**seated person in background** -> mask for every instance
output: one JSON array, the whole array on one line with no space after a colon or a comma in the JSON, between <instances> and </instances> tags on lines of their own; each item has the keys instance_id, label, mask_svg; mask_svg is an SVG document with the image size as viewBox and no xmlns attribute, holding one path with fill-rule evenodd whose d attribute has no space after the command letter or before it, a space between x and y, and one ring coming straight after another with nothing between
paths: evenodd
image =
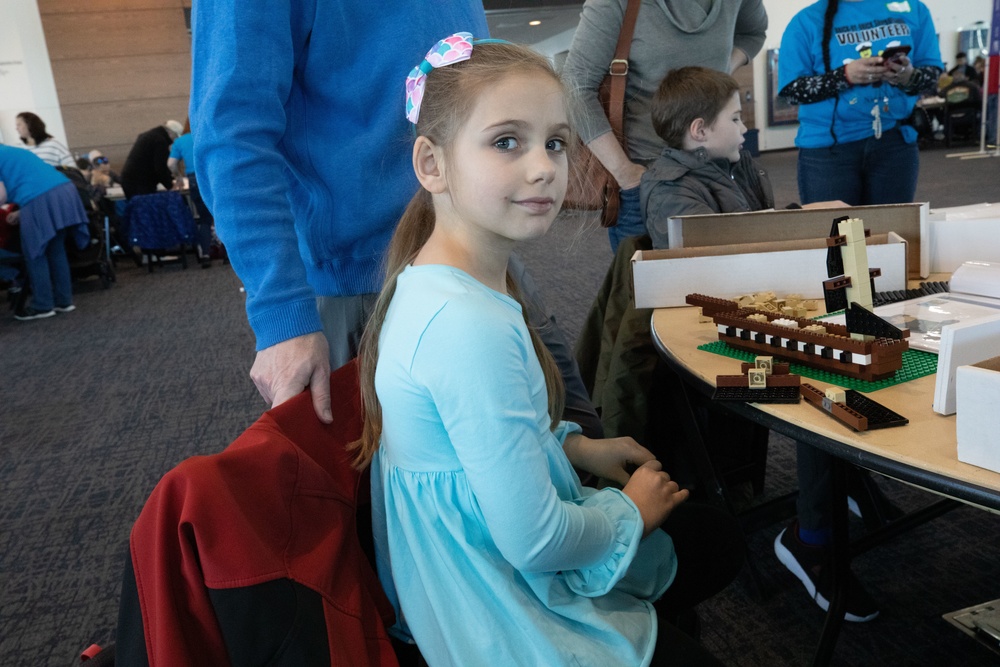
<instances>
[{"instance_id":1,"label":"seated person in background","mask_svg":"<svg viewBox=\"0 0 1000 667\"><path fill-rule=\"evenodd\" d=\"M185 122L184 133L175 140L171 147L170 154L167 164L175 179L176 187L180 188L183 184L182 178L186 176L190 199L198 213L198 240L201 256L201 268L211 268L211 259L209 255L214 221L200 193L196 176L195 160L193 146L193 136L190 131L190 120Z\"/></svg>"},{"instance_id":2,"label":"seated person in background","mask_svg":"<svg viewBox=\"0 0 1000 667\"><path fill-rule=\"evenodd\" d=\"M667 247L667 218L683 214L727 213L768 208L774 204L769 181L756 167L746 151L741 150L745 127L742 122L737 82L729 76L701 68L689 67L669 72L654 97L652 111L654 127L669 146L643 176L640 197L647 226L655 247ZM802 581L820 606L826 610L829 597L829 569L825 565L832 521L824 510L828 487L818 490L810 483L822 484L829 478L826 459L802 454L804 446L800 446L797 466L800 480L799 512L807 529L796 523L779 534L774 547L781 562ZM850 575L846 620L859 622L871 620L878 614L877 606L854 576ZM735 419L721 437L708 440L740 442L755 435L749 422L742 427ZM721 415L707 407L695 407L707 411L699 417L708 429L717 428ZM617 434L606 426L609 435Z\"/></svg>"},{"instance_id":3,"label":"seated person in background","mask_svg":"<svg viewBox=\"0 0 1000 667\"><path fill-rule=\"evenodd\" d=\"M973 68L975 72L975 76L974 79L981 88L984 84L985 68L986 62L984 57L978 55L973 64Z\"/></svg>"},{"instance_id":4,"label":"seated person in background","mask_svg":"<svg viewBox=\"0 0 1000 667\"><path fill-rule=\"evenodd\" d=\"M974 67L968 63L968 58L966 52L958 52L956 55L956 65L947 72L952 76L954 81L965 80L977 81L978 75Z\"/></svg>"},{"instance_id":5,"label":"seated person in background","mask_svg":"<svg viewBox=\"0 0 1000 667\"><path fill-rule=\"evenodd\" d=\"M121 178L118 173L112 170L109 160L100 150L94 149L87 154L87 158L91 166L89 176L97 208L107 218L111 228L112 240L112 251L119 252L129 245L127 231L123 215L125 201L108 199L108 189L114 187L121 187Z\"/></svg>"},{"instance_id":6,"label":"seated person in background","mask_svg":"<svg viewBox=\"0 0 1000 667\"><path fill-rule=\"evenodd\" d=\"M652 392L662 387L677 387L680 380L664 370L664 378L654 383L660 359L650 339L650 310L634 308L630 259L635 250L668 247L667 219L675 215L738 212L773 207L773 197L769 180L742 148L745 127L742 123L738 84L729 74L694 66L672 70L662 81L652 100L652 125L667 146L640 179L640 207L651 241L643 235L623 240L592 307L577 342L576 353L584 382L601 412L605 433L617 437L630 435L665 459L674 448L664 426L676 415L669 409L650 410ZM713 440L733 442L754 436L751 426L712 412Z\"/></svg>"},{"instance_id":7,"label":"seated person in background","mask_svg":"<svg viewBox=\"0 0 1000 667\"><path fill-rule=\"evenodd\" d=\"M156 193L159 185L168 190L173 187L173 178L167 165L171 146L174 140L183 133L183 125L175 120L168 120L164 125L158 126L140 134L129 153L122 171L122 183L126 197L130 199L137 195Z\"/></svg>"},{"instance_id":8,"label":"seated person in background","mask_svg":"<svg viewBox=\"0 0 1000 667\"><path fill-rule=\"evenodd\" d=\"M88 182L90 184L92 172L92 166L88 158L84 157L80 157L75 160L76 167Z\"/></svg>"},{"instance_id":9,"label":"seated person in background","mask_svg":"<svg viewBox=\"0 0 1000 667\"><path fill-rule=\"evenodd\" d=\"M96 203L97 195L93 187L91 186L88 173L89 169L89 162L82 158L79 160L74 160L75 166L71 167L58 166L54 168L62 174L67 177L76 189L85 211L97 211Z\"/></svg>"},{"instance_id":10,"label":"seated person in background","mask_svg":"<svg viewBox=\"0 0 1000 667\"><path fill-rule=\"evenodd\" d=\"M121 184L121 177L111 169L108 158L100 151L95 149L88 153L87 158L91 166L90 176L91 184L96 187L101 189L103 195L104 191L109 187Z\"/></svg>"},{"instance_id":11,"label":"seated person in background","mask_svg":"<svg viewBox=\"0 0 1000 667\"><path fill-rule=\"evenodd\" d=\"M60 166L76 168L75 160L67 148L63 144L47 133L45 124L40 117L31 112L21 112L16 118L16 128L23 143L27 145L28 149L46 163L53 167Z\"/></svg>"},{"instance_id":12,"label":"seated person in background","mask_svg":"<svg viewBox=\"0 0 1000 667\"><path fill-rule=\"evenodd\" d=\"M742 121L739 85L729 74L701 67L686 67L669 71L654 96L651 110L654 128L667 147L643 175L640 186L640 204L645 223L655 248L668 248L667 220L673 216L759 210L773 207L773 195L767 174L756 165L748 151L742 150L746 128Z\"/></svg>"}]
</instances>

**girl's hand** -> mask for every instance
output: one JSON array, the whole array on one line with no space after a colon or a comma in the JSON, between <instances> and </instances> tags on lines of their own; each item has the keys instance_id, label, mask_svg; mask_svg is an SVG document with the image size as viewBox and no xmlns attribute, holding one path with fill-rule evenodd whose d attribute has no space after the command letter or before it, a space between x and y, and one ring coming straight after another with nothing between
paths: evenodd
<instances>
[{"instance_id":1,"label":"girl's hand","mask_svg":"<svg viewBox=\"0 0 1000 667\"><path fill-rule=\"evenodd\" d=\"M6 221L8 225L15 226L19 224L19 210L14 210L7 213Z\"/></svg>"},{"instance_id":2,"label":"girl's hand","mask_svg":"<svg viewBox=\"0 0 1000 667\"><path fill-rule=\"evenodd\" d=\"M661 464L657 461L649 461L637 469L622 491L636 504L644 523L644 538L663 523L675 507L687 499L690 491L680 489L676 482L672 481L667 473L663 472Z\"/></svg>"},{"instance_id":3,"label":"girl's hand","mask_svg":"<svg viewBox=\"0 0 1000 667\"><path fill-rule=\"evenodd\" d=\"M891 85L898 86L904 86L908 83L913 72L912 64L907 55L903 54L884 62L886 69L882 79Z\"/></svg>"},{"instance_id":4,"label":"girl's hand","mask_svg":"<svg viewBox=\"0 0 1000 667\"><path fill-rule=\"evenodd\" d=\"M578 434L568 436L564 445L564 451L567 457L574 466L605 479L611 480L623 486L629 481L632 469L654 459L653 454L630 437L624 437L596 440L590 439Z\"/></svg>"},{"instance_id":5,"label":"girl's hand","mask_svg":"<svg viewBox=\"0 0 1000 667\"><path fill-rule=\"evenodd\" d=\"M845 66L845 75L849 83L853 85L868 85L881 80L886 70L881 57L869 57L852 61Z\"/></svg>"}]
</instances>

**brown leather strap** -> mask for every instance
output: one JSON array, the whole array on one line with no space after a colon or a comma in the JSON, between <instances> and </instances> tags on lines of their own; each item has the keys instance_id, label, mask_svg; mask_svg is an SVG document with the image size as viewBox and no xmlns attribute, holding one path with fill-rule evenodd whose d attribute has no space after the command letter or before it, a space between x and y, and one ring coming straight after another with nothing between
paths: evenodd
<instances>
[{"instance_id":1,"label":"brown leather strap","mask_svg":"<svg viewBox=\"0 0 1000 667\"><path fill-rule=\"evenodd\" d=\"M625 146L624 127L624 103L629 66L628 59L632 40L639 11L641 0L628 0L626 10L620 32L613 59L609 66L609 71L601 85L601 101L606 111L613 131L619 143Z\"/></svg>"}]
</instances>

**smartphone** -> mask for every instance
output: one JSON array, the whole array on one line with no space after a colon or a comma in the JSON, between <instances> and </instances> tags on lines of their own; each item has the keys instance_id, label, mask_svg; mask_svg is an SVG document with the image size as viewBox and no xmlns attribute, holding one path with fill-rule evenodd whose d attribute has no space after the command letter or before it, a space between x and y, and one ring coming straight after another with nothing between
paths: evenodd
<instances>
[{"instance_id":1,"label":"smartphone","mask_svg":"<svg viewBox=\"0 0 1000 667\"><path fill-rule=\"evenodd\" d=\"M883 58L884 64L890 61L899 62L902 56L906 55L911 51L911 47L908 45L902 45L898 46L891 46L887 48L881 53L881 57Z\"/></svg>"}]
</instances>

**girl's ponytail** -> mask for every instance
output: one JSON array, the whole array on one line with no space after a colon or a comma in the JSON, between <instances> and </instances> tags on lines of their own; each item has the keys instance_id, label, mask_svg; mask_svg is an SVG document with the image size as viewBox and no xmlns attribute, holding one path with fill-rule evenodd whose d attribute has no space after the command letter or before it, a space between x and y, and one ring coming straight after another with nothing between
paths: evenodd
<instances>
[{"instance_id":1,"label":"girl's ponytail","mask_svg":"<svg viewBox=\"0 0 1000 667\"><path fill-rule=\"evenodd\" d=\"M385 283L364 330L359 347L359 366L361 397L364 416L364 424L361 439L352 445L358 450L354 463L360 470L368 466L379 445L382 428L382 418L381 407L376 394L374 380L379 351L378 347L381 330L391 301L396 289L396 280L405 267L409 265L426 242L434 228L435 219L430 193L421 187L410 201L398 224L387 251Z\"/></svg>"}]
</instances>

